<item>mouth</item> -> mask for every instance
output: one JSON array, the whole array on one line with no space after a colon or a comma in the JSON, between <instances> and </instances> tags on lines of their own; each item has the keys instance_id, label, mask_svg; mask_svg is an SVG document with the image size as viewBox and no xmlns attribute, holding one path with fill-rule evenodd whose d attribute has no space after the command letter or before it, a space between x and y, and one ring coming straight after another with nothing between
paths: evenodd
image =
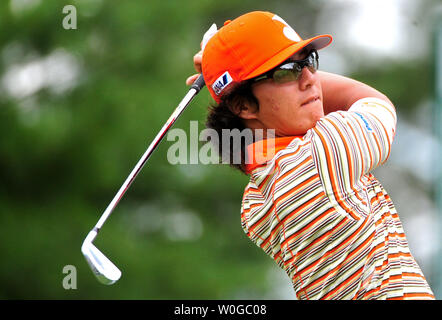
<instances>
[{"instance_id":1,"label":"mouth","mask_svg":"<svg viewBox=\"0 0 442 320\"><path fill-rule=\"evenodd\" d=\"M309 104L313 103L319 100L319 96L313 96L311 97L302 103L301 106L305 106Z\"/></svg>"}]
</instances>

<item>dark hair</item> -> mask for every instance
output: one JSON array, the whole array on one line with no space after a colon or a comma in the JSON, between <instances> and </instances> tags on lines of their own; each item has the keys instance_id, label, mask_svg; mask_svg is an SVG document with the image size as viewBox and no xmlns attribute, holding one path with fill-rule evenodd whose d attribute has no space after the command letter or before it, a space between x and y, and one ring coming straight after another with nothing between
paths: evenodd
<instances>
[{"instance_id":1,"label":"dark hair","mask_svg":"<svg viewBox=\"0 0 442 320\"><path fill-rule=\"evenodd\" d=\"M244 123L242 118L238 117L242 106L246 104L259 108L259 103L252 91L251 85L251 81L244 81L238 84L237 84L228 92L222 96L219 104L214 104L209 106L209 112L206 121L206 127L215 130L219 137L218 141L212 141L217 149L220 159L223 163L228 162L230 166L245 173L246 151L246 142L240 137L240 146L235 146L233 137L230 137L229 149L223 150L223 144L221 141L220 137L222 137L223 129L233 130L236 129L238 133L242 133L247 128ZM240 162L234 161L234 159L240 159ZM255 138L253 137L253 143Z\"/></svg>"}]
</instances>

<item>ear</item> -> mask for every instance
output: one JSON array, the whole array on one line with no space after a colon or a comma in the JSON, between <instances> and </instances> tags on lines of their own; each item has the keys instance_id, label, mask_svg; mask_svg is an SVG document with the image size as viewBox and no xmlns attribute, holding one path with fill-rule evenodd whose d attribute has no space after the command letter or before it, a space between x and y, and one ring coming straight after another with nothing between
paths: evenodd
<instances>
[{"instance_id":1,"label":"ear","mask_svg":"<svg viewBox=\"0 0 442 320\"><path fill-rule=\"evenodd\" d=\"M245 120L250 120L257 119L258 117L258 109L256 106L248 104L249 103L243 103L245 104L237 105L235 106L233 112L241 118Z\"/></svg>"}]
</instances>

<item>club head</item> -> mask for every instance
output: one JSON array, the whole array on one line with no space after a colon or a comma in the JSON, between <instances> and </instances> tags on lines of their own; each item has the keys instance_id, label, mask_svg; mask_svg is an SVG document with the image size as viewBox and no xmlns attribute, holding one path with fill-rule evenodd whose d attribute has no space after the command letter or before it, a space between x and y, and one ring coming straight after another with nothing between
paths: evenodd
<instances>
[{"instance_id":1,"label":"club head","mask_svg":"<svg viewBox=\"0 0 442 320\"><path fill-rule=\"evenodd\" d=\"M93 230L88 234L82 245L81 250L87 262L95 275L100 282L107 285L110 285L118 281L121 276L121 272L100 250L96 248L92 242L97 234L97 232Z\"/></svg>"}]
</instances>

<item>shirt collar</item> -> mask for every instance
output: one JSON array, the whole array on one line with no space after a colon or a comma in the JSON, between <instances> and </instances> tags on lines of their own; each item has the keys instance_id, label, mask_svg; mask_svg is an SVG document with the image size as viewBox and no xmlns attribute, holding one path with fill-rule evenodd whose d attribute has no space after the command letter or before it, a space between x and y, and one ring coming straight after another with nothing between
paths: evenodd
<instances>
[{"instance_id":1,"label":"shirt collar","mask_svg":"<svg viewBox=\"0 0 442 320\"><path fill-rule=\"evenodd\" d=\"M263 165L269 161L274 157L277 152L286 148L297 136L288 136L286 137L280 137L261 140L247 146L247 155L245 169L247 174L249 174L258 167Z\"/></svg>"}]
</instances>

